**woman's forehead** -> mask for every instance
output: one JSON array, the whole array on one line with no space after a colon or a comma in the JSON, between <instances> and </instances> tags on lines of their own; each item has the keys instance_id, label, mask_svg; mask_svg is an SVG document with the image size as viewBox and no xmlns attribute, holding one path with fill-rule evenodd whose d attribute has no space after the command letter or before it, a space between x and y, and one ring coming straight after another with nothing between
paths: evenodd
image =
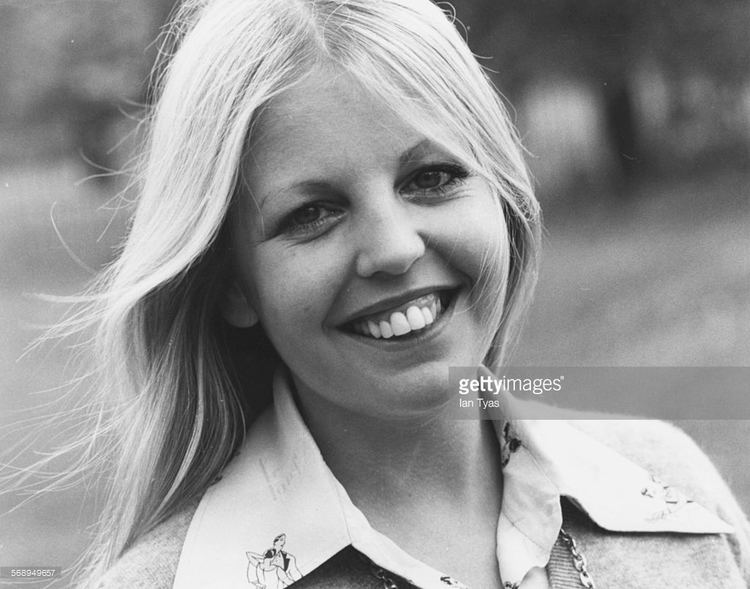
<instances>
[{"instance_id":1,"label":"woman's forehead","mask_svg":"<svg viewBox=\"0 0 750 589\"><path fill-rule=\"evenodd\" d=\"M248 177L265 176L272 170L275 175L266 180L275 184L285 178L312 179L318 174L338 174L351 170L366 171L367 167L380 168L385 166L396 168L403 163L404 158L420 156L433 147L428 139L360 85L354 78L337 77L326 79L312 76L273 99L262 112L252 129L245 166Z\"/></svg>"},{"instance_id":2,"label":"woman's forehead","mask_svg":"<svg viewBox=\"0 0 750 589\"><path fill-rule=\"evenodd\" d=\"M300 82L271 99L260 113L251 129L245 166L247 172L293 166L302 172L306 166L328 165L332 167L354 165L360 167L369 161L375 166L387 161L394 165L400 165L410 158L420 158L431 152L445 154L454 151L445 146L454 146L459 142L441 137L446 133L433 123L429 129L419 128L413 122L418 116L414 108L398 111L398 107L388 103L365 87L354 75L325 68L311 73Z\"/></svg>"},{"instance_id":3,"label":"woman's forehead","mask_svg":"<svg viewBox=\"0 0 750 589\"><path fill-rule=\"evenodd\" d=\"M391 107L370 92L352 74L335 72L326 69L314 71L298 83L271 99L260 112L251 131L250 148L260 142L294 142L309 135L317 135L322 138L344 131L352 131L358 126L362 133L374 134L384 129L392 129L393 135L402 135L408 132L414 133Z\"/></svg>"}]
</instances>

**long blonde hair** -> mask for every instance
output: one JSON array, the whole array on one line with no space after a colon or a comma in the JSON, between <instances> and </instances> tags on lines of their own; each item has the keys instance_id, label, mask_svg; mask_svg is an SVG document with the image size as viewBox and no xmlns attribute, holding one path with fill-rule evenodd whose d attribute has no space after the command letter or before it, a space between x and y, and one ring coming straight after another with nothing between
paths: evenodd
<instances>
[{"instance_id":1,"label":"long blonde hair","mask_svg":"<svg viewBox=\"0 0 750 589\"><path fill-rule=\"evenodd\" d=\"M96 285L91 304L69 324L95 323L104 428L114 433L116 467L89 574L93 580L142 535L202 494L232 457L248 425L269 400L268 371L276 354L259 328L236 333L220 318L219 303L228 274L226 219L236 194L241 192L238 170L258 113L274 97L294 85L323 63L351 73L407 122L448 147L490 182L498 196L498 212L505 215L511 249L507 260L497 260L497 253L488 253L480 295L493 302L488 320L488 364L501 362L517 330L535 282L539 213L516 136L498 94L451 22L452 17L427 0L186 0L175 13L155 79L155 106L149 120L148 145L140 174L142 185L130 233L120 255Z\"/></svg>"}]
</instances>

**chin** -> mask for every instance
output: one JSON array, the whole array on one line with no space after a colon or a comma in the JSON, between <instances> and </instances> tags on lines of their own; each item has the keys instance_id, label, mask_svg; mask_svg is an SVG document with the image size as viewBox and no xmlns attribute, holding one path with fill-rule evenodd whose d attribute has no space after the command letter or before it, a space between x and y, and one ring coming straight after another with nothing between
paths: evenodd
<instances>
[{"instance_id":1,"label":"chin","mask_svg":"<svg viewBox=\"0 0 750 589\"><path fill-rule=\"evenodd\" d=\"M399 383L387 378L388 383L380 382L370 398L381 400L371 411L379 417L397 420L401 419L408 420L421 417L430 419L439 416L453 397L449 384L447 367L441 370L421 377L401 379Z\"/></svg>"}]
</instances>

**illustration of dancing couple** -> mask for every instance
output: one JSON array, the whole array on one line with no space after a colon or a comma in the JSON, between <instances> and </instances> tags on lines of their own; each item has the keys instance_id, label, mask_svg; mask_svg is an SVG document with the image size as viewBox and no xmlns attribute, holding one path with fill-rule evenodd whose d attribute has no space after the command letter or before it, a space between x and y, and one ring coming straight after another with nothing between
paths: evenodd
<instances>
[{"instance_id":1,"label":"illustration of dancing couple","mask_svg":"<svg viewBox=\"0 0 750 589\"><path fill-rule=\"evenodd\" d=\"M286 543L286 534L282 533L275 537L273 541L273 546L262 553L258 553L247 551L246 555L248 560L247 577L249 584L260 589L279 589L287 587L302 577L297 565L295 556L287 552L283 549Z\"/></svg>"}]
</instances>

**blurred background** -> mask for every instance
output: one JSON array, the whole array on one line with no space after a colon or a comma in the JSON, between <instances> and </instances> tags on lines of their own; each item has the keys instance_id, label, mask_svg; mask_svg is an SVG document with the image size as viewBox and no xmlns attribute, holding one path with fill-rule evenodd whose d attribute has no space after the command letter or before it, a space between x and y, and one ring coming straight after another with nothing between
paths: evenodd
<instances>
[{"instance_id":1,"label":"blurred background","mask_svg":"<svg viewBox=\"0 0 750 589\"><path fill-rule=\"evenodd\" d=\"M537 299L514 361L522 366L750 366L750 67L750 3L744 0L456 0L453 4L473 48L513 107L512 114L525 144L545 213L546 227L543 264ZM0 451L6 452L20 441L23 422L59 410L61 401L74 403L75 391L65 396L72 351L64 345L46 346L24 355L24 350L64 309L35 297L37 293L68 294L76 292L111 258L126 229L129 209L116 204L128 178L114 172L126 166L137 140L136 123L148 98L147 77L157 50L154 42L174 0L0 0ZM100 502L96 484L91 482L34 499L0 518L0 566L34 565L70 567L85 545ZM750 471L746 457L750 423L738 421L680 422L714 460L746 509L750 509ZM63 421L58 429L31 430L35 437L14 459L22 465L71 438ZM0 514L17 506L24 496L0 492ZM53 586L68 587L66 576Z\"/></svg>"}]
</instances>

